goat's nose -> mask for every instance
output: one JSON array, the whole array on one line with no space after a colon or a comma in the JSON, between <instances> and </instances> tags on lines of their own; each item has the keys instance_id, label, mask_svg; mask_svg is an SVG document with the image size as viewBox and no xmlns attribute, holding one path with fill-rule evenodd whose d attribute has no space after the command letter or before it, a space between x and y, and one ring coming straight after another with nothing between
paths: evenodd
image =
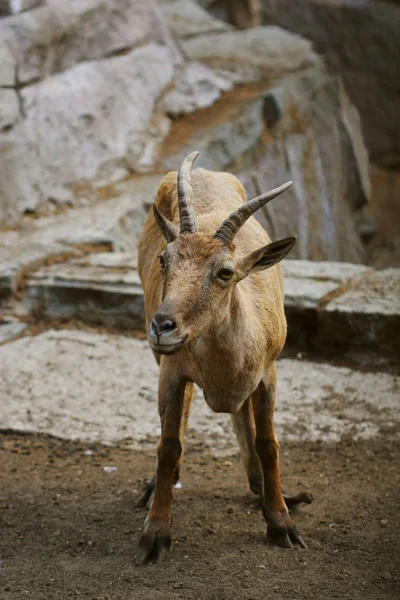
<instances>
[{"instance_id":1,"label":"goat's nose","mask_svg":"<svg viewBox=\"0 0 400 600\"><path fill-rule=\"evenodd\" d=\"M169 315L164 314L160 313L156 313L153 317L151 324L152 329L159 335L164 332L167 333L171 332L175 330L177 326L175 320Z\"/></svg>"}]
</instances>

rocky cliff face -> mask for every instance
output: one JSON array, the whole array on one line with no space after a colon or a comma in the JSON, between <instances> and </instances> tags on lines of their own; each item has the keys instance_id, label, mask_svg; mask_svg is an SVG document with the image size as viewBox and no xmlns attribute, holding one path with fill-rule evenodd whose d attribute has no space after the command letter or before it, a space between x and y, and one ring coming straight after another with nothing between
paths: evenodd
<instances>
[{"instance_id":1,"label":"rocky cliff face","mask_svg":"<svg viewBox=\"0 0 400 600\"><path fill-rule=\"evenodd\" d=\"M27 11L0 19L0 223L13 226L25 212L46 212L90 204L95 199L118 195L117 183L122 179L128 184L133 209L144 195L134 195L137 173L160 173L176 168L185 154L194 149L201 150L200 166L231 170L240 176L251 195L289 179L294 179L293 192L259 217L274 237L298 232L297 258L363 262L364 250L356 224L357 214L369 198L368 163L357 114L339 79L329 73L307 40L273 25L239 31L213 17L196 3L184 0L142 3L135 0L98 0L75 2L68 0L48 0Z\"/></svg>"},{"instance_id":2,"label":"rocky cliff face","mask_svg":"<svg viewBox=\"0 0 400 600\"><path fill-rule=\"evenodd\" d=\"M312 41L316 51L323 55L330 72L339 74L343 78L344 84L351 100L360 112L363 133L373 167L371 174L372 191L370 212L376 223L376 235L368 250L368 261L376 265L389 264L400 265L400 223L398 216L400 201L399 185L400 177L400 93L398 69L400 58L400 3L381 0L323 0L301 0L294 2L290 0L263 0L263 19L297 33Z\"/></svg>"}]
</instances>

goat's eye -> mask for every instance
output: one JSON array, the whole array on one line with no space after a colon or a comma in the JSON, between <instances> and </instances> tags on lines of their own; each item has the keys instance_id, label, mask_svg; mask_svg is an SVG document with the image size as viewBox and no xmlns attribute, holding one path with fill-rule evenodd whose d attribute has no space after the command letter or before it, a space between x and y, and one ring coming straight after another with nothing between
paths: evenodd
<instances>
[{"instance_id":1,"label":"goat's eye","mask_svg":"<svg viewBox=\"0 0 400 600\"><path fill-rule=\"evenodd\" d=\"M165 262L163 254L161 254L157 257L159 258L160 265L162 269L165 267Z\"/></svg>"},{"instance_id":2,"label":"goat's eye","mask_svg":"<svg viewBox=\"0 0 400 600\"><path fill-rule=\"evenodd\" d=\"M218 272L218 276L221 280L226 281L230 280L232 277L234 273L231 269L227 268L223 268Z\"/></svg>"}]
</instances>

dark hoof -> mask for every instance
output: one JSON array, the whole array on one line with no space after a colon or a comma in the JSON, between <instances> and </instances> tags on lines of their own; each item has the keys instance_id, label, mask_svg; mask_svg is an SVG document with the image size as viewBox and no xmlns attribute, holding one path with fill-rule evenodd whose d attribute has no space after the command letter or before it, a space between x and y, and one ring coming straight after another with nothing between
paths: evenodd
<instances>
[{"instance_id":1,"label":"dark hoof","mask_svg":"<svg viewBox=\"0 0 400 600\"><path fill-rule=\"evenodd\" d=\"M149 521L147 524L140 540L136 558L136 564L141 565L150 559L155 559L159 563L165 562L171 547L171 536L169 528L160 524L157 520L153 522Z\"/></svg>"},{"instance_id":2,"label":"dark hoof","mask_svg":"<svg viewBox=\"0 0 400 600\"><path fill-rule=\"evenodd\" d=\"M307 547L303 539L289 515L286 511L282 511L275 514L268 518L267 535L269 542L274 545L284 548L293 548L294 546L298 546L307 550Z\"/></svg>"},{"instance_id":3,"label":"dark hoof","mask_svg":"<svg viewBox=\"0 0 400 600\"><path fill-rule=\"evenodd\" d=\"M298 505L299 504L303 503L307 504L311 504L313 500L313 495L310 493L304 491L292 496L283 495L283 497L287 507L291 508Z\"/></svg>"}]
</instances>

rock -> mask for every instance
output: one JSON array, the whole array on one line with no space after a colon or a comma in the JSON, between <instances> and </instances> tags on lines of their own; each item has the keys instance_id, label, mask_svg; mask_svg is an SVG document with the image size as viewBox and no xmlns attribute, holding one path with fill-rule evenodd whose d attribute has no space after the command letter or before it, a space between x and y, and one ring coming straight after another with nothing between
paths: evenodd
<instances>
[{"instance_id":1,"label":"rock","mask_svg":"<svg viewBox=\"0 0 400 600\"><path fill-rule=\"evenodd\" d=\"M25 304L32 314L54 320L77 318L89 323L103 324L109 327L125 329L143 329L145 319L143 293L141 288L139 276L136 269L136 256L119 253L115 255L111 254L100 254L65 264L59 264L41 268L26 280L25 297Z\"/></svg>"},{"instance_id":2,"label":"rock","mask_svg":"<svg viewBox=\"0 0 400 600\"><path fill-rule=\"evenodd\" d=\"M337 356L358 362L382 363L387 362L395 364L400 351L399 335L400 327L400 269L386 269L378 272L367 267L343 263L317 263L305 261L284 261L285 285L285 310L288 321L288 345L297 349L309 351L330 357Z\"/></svg>"},{"instance_id":3,"label":"rock","mask_svg":"<svg viewBox=\"0 0 400 600\"><path fill-rule=\"evenodd\" d=\"M256 98L235 105L235 109L225 118L218 119L216 110L210 109L209 122L203 114L204 127L199 130L191 129L189 140L180 134L181 122L177 127L172 141L169 137L169 147L177 150L165 157L160 164L164 170L174 170L191 151L195 148L201 152L197 165L207 169L220 170L228 169L234 162L239 165L243 156L256 150L264 127L262 113L262 99Z\"/></svg>"},{"instance_id":4,"label":"rock","mask_svg":"<svg viewBox=\"0 0 400 600\"><path fill-rule=\"evenodd\" d=\"M133 448L143 448L150 444L154 448L154 437L160 433L157 405L158 368L147 342L134 339L69 330L59 330L21 339L0 347L0 419L3 427L23 431L46 433L67 439L78 439L111 443L130 438ZM285 359L278 362L278 399L275 417L277 438L281 441L318 440L337 442L344 436L367 439L379 435L381 429L393 427L399 420L396 378L387 373L364 373L317 363ZM192 440L206 439L213 453L229 455L238 451L228 415L212 413L198 393L193 405L190 424ZM212 432L218 430L218 436L212 436Z\"/></svg>"},{"instance_id":5,"label":"rock","mask_svg":"<svg viewBox=\"0 0 400 600\"><path fill-rule=\"evenodd\" d=\"M0 169L0 221L11 224L26 208L31 210L51 197L53 190L79 180L100 179L103 165L128 155L131 163L141 162L143 148L147 147L153 135L152 130L153 111L157 99L173 77L173 65L169 50L164 46L151 44L120 57L78 64L62 74L51 77L40 83L26 87L21 92L26 118L9 131L0 135L0 146L2 153Z\"/></svg>"},{"instance_id":6,"label":"rock","mask_svg":"<svg viewBox=\"0 0 400 600\"><path fill-rule=\"evenodd\" d=\"M10 7L10 11L12 14L16 14L36 7L40 5L42 2L42 0L9 0Z\"/></svg>"},{"instance_id":7,"label":"rock","mask_svg":"<svg viewBox=\"0 0 400 600\"><path fill-rule=\"evenodd\" d=\"M201 37L197 36L186 40L182 40L181 44L184 54L192 60L197 60L217 69L222 69L227 72L236 72L247 81L251 80L255 81L302 69L317 63L319 59L313 51L309 42L278 27L257 27L242 31L230 31L223 33L216 33Z\"/></svg>"},{"instance_id":8,"label":"rock","mask_svg":"<svg viewBox=\"0 0 400 600\"><path fill-rule=\"evenodd\" d=\"M0 345L11 341L17 337L25 330L28 328L28 324L17 321L13 321L15 322L11 322L4 324L0 324Z\"/></svg>"},{"instance_id":9,"label":"rock","mask_svg":"<svg viewBox=\"0 0 400 600\"><path fill-rule=\"evenodd\" d=\"M174 88L165 95L162 105L163 110L171 117L175 118L183 114L195 112L195 111L212 105L220 98L222 93L232 88L232 82L216 74L208 68L196 62L188 62L180 71L176 76Z\"/></svg>"},{"instance_id":10,"label":"rock","mask_svg":"<svg viewBox=\"0 0 400 600\"><path fill-rule=\"evenodd\" d=\"M389 268L381 271L368 272L348 283L341 294L333 297L320 314L317 341L319 346L329 340L330 347L334 350L339 347L345 351L363 353L367 351L374 352L383 359L388 356L393 362L397 362L400 355L400 269Z\"/></svg>"},{"instance_id":11,"label":"rock","mask_svg":"<svg viewBox=\"0 0 400 600\"><path fill-rule=\"evenodd\" d=\"M37 268L44 262L56 258L66 258L82 255L79 251L73 248L54 242L38 241L26 239L23 243L19 240L13 240L16 244L8 246L6 240L14 236L3 236L4 246L0 244L0 298L9 296L17 293L24 275ZM26 237L22 235L21 238Z\"/></svg>"},{"instance_id":12,"label":"rock","mask_svg":"<svg viewBox=\"0 0 400 600\"><path fill-rule=\"evenodd\" d=\"M5 42L0 37L0 86L12 86L15 84L15 80L16 68L17 64L14 58Z\"/></svg>"},{"instance_id":13,"label":"rock","mask_svg":"<svg viewBox=\"0 0 400 600\"><path fill-rule=\"evenodd\" d=\"M275 239L297 234L298 238L293 253L295 258L319 260L361 262L365 259L365 252L357 226L357 211L369 201L368 158L357 128L357 122L349 106L340 82L334 77L329 76L323 66L319 66L276 80L274 86L266 92L264 110L267 121L258 163L253 163L252 170L240 174L249 196L255 196L288 180L293 180L293 187L279 200L269 204L256 216Z\"/></svg>"},{"instance_id":14,"label":"rock","mask_svg":"<svg viewBox=\"0 0 400 600\"><path fill-rule=\"evenodd\" d=\"M128 142L128 149L126 153L125 161L128 167L133 171L141 173L151 172L157 162L161 148L163 142L170 130L171 121L164 114L159 113L154 115L148 127L145 135L137 137L137 132L134 131Z\"/></svg>"},{"instance_id":15,"label":"rock","mask_svg":"<svg viewBox=\"0 0 400 600\"><path fill-rule=\"evenodd\" d=\"M160 15L158 8L154 0L145 3L131 0L95 0L77 2L61 0L48 0L47 4L32 11L4 19L0 23L0 39L7 43L19 65L19 77L21 82L25 83L39 80L51 74L67 70L79 62L107 57L118 52L128 51L150 42L167 44L172 49L173 43Z\"/></svg>"},{"instance_id":16,"label":"rock","mask_svg":"<svg viewBox=\"0 0 400 600\"><path fill-rule=\"evenodd\" d=\"M194 2L189 2L186 0L171 0L161 3L160 8L168 26L177 38L187 38L203 34L206 35L216 32L228 31L231 27L225 23L211 16L209 13Z\"/></svg>"},{"instance_id":17,"label":"rock","mask_svg":"<svg viewBox=\"0 0 400 600\"><path fill-rule=\"evenodd\" d=\"M297 33L312 41L317 52L324 56L330 70L341 75L352 102L358 109L361 116L364 136L372 161L381 161L386 156L400 156L400 117L398 109L398 65L400 54L400 6L395 2L378 1L370 0L366 2L339 0L332 2L322 2L318 0L301 0L297 2L290 0L263 0L263 5L268 11L270 19L280 26Z\"/></svg>"},{"instance_id":18,"label":"rock","mask_svg":"<svg viewBox=\"0 0 400 600\"><path fill-rule=\"evenodd\" d=\"M0 131L5 130L13 126L16 122L19 116L20 109L17 95L15 91L10 89L3 89L0 93Z\"/></svg>"},{"instance_id":19,"label":"rock","mask_svg":"<svg viewBox=\"0 0 400 600\"><path fill-rule=\"evenodd\" d=\"M143 227L147 212L144 205L154 198L161 176L145 176L135 179L133 183L129 181L121 185L121 196L109 199L86 208L72 209L67 214L44 217L29 223L30 229L5 232L0 235L0 297L15 293L23 275L31 272L53 258L81 257L82 253L102 250L110 250L131 252L137 256L137 238Z\"/></svg>"},{"instance_id":20,"label":"rock","mask_svg":"<svg viewBox=\"0 0 400 600\"><path fill-rule=\"evenodd\" d=\"M292 260L283 260L282 265L284 278L285 298L285 310L295 308L300 311L311 308L317 310L325 297L345 284L352 279L371 270L369 267L365 266L342 262L322 262L290 259Z\"/></svg>"}]
</instances>

